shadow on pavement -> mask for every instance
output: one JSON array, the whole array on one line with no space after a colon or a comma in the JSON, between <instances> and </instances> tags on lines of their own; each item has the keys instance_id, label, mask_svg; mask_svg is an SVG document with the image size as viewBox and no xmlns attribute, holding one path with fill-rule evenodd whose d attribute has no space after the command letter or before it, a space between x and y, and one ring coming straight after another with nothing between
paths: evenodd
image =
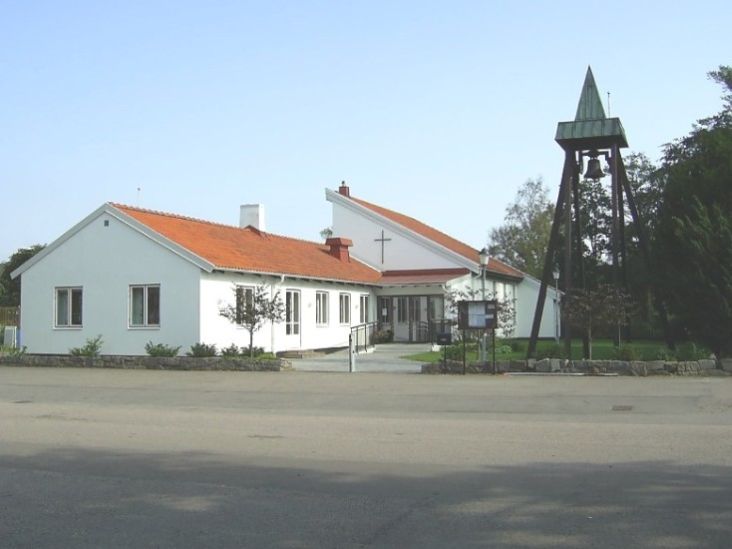
<instances>
[{"instance_id":1,"label":"shadow on pavement","mask_svg":"<svg viewBox=\"0 0 732 549\"><path fill-rule=\"evenodd\" d=\"M204 453L133 454L59 448L53 451L27 455L0 455L0 537L2 547L418 547L729 547L732 531L732 469L718 466L680 466L664 461L619 463L614 465L537 463L444 473L417 467L396 474L372 469L363 464L315 461L299 467L226 463Z\"/></svg>"}]
</instances>

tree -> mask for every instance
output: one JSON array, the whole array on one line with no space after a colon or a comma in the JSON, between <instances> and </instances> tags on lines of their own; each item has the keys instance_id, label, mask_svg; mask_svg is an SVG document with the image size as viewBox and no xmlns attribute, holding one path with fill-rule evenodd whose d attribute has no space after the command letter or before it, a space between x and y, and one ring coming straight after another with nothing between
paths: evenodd
<instances>
[{"instance_id":1,"label":"tree","mask_svg":"<svg viewBox=\"0 0 732 549\"><path fill-rule=\"evenodd\" d=\"M221 316L238 325L245 327L249 333L249 355L253 358L253 341L254 333L260 329L266 321L279 322L284 318L284 307L278 291L271 298L265 284L260 284L251 289L240 286L234 286L233 290L234 296L234 304L230 304L220 307L219 312Z\"/></svg>"},{"instance_id":2,"label":"tree","mask_svg":"<svg viewBox=\"0 0 732 549\"><path fill-rule=\"evenodd\" d=\"M38 253L45 248L45 245L36 244L27 248L21 248L11 255L7 262L3 263L0 272L0 306L16 307L20 305L20 277L13 280L10 275L15 270Z\"/></svg>"},{"instance_id":3,"label":"tree","mask_svg":"<svg viewBox=\"0 0 732 549\"><path fill-rule=\"evenodd\" d=\"M718 357L732 354L732 276L732 68L723 66L708 75L724 87L723 110L714 116L698 121L688 135L665 146L662 173L666 180L655 245L662 289L671 313L685 334L710 347Z\"/></svg>"},{"instance_id":4,"label":"tree","mask_svg":"<svg viewBox=\"0 0 732 549\"><path fill-rule=\"evenodd\" d=\"M548 191L541 178L527 180L519 189L514 203L507 207L503 226L491 230L489 254L537 278L541 277L544 259L551 229L554 208L548 197Z\"/></svg>"},{"instance_id":5,"label":"tree","mask_svg":"<svg viewBox=\"0 0 732 549\"><path fill-rule=\"evenodd\" d=\"M592 359L592 345L593 335L599 328L614 328L618 330L618 335L620 339L620 327L626 323L629 316L632 312L633 305L630 296L622 290L612 285L604 284L597 288L588 290L578 289L573 290L562 299L562 306L568 322L586 335L589 343L589 359Z\"/></svg>"}]
</instances>

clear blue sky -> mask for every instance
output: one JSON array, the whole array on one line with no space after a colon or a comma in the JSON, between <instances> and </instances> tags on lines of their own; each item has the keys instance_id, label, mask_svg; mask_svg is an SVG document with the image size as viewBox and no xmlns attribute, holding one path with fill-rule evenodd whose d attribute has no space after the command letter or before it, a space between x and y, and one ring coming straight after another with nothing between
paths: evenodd
<instances>
[{"instance_id":1,"label":"clear blue sky","mask_svg":"<svg viewBox=\"0 0 732 549\"><path fill-rule=\"evenodd\" d=\"M731 1L501 2L497 1L231 2L141 1L48 2L0 0L0 260L20 247L52 241L104 202L114 201L235 224L240 203L264 203L270 232L318 240L320 230L330 224L330 209L323 192L347 179L354 195L413 216L480 248L490 228L502 224L505 208L526 178L541 176L555 195L562 164L562 152L553 140L557 122L573 119L587 64L591 65L604 100L611 91L611 115L621 117L631 148L657 160L663 144L688 133L694 120L721 110L720 88L705 77L707 72L732 61Z\"/></svg>"}]
</instances>

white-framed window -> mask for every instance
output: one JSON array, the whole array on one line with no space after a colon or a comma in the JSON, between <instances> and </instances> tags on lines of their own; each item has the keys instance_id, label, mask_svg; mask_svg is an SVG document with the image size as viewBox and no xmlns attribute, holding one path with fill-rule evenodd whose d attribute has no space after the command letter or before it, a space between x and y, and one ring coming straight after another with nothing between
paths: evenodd
<instances>
[{"instance_id":1,"label":"white-framed window","mask_svg":"<svg viewBox=\"0 0 732 549\"><path fill-rule=\"evenodd\" d=\"M254 303L254 290L252 287L240 286L236 286L236 291L235 295L236 301L236 324L241 325L245 325L245 312L253 307Z\"/></svg>"},{"instance_id":2,"label":"white-framed window","mask_svg":"<svg viewBox=\"0 0 732 549\"><path fill-rule=\"evenodd\" d=\"M55 289L55 308L54 323L55 327L70 328L78 328L82 327L83 295L83 291L81 287L59 287Z\"/></svg>"},{"instance_id":3,"label":"white-framed window","mask_svg":"<svg viewBox=\"0 0 732 549\"><path fill-rule=\"evenodd\" d=\"M365 323L369 322L370 314L370 295L360 295L360 323Z\"/></svg>"},{"instance_id":4,"label":"white-framed window","mask_svg":"<svg viewBox=\"0 0 732 549\"><path fill-rule=\"evenodd\" d=\"M130 286L129 323L130 327L160 327L160 284L153 285L134 285Z\"/></svg>"},{"instance_id":5,"label":"white-framed window","mask_svg":"<svg viewBox=\"0 0 732 549\"><path fill-rule=\"evenodd\" d=\"M328 308L328 293L323 291L317 291L316 294L316 325L327 325L329 321Z\"/></svg>"},{"instance_id":6,"label":"white-framed window","mask_svg":"<svg viewBox=\"0 0 732 549\"><path fill-rule=\"evenodd\" d=\"M296 335L300 333L300 292L297 290L286 290L285 314L286 330L286 335Z\"/></svg>"},{"instance_id":7,"label":"white-framed window","mask_svg":"<svg viewBox=\"0 0 732 549\"><path fill-rule=\"evenodd\" d=\"M339 320L340 324L350 324L351 303L350 298L350 294L346 293L341 293L339 296Z\"/></svg>"}]
</instances>

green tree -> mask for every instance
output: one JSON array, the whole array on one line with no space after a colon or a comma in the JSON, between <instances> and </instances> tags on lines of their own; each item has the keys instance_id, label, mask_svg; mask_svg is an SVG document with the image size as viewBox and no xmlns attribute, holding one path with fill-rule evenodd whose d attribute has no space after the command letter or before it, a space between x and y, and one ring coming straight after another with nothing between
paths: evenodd
<instances>
[{"instance_id":1,"label":"green tree","mask_svg":"<svg viewBox=\"0 0 732 549\"><path fill-rule=\"evenodd\" d=\"M20 277L13 280L10 276L12 272L45 248L45 245L40 245L36 244L27 248L21 248L11 255L7 262L3 263L2 269L0 272L0 306L20 306Z\"/></svg>"},{"instance_id":2,"label":"green tree","mask_svg":"<svg viewBox=\"0 0 732 549\"><path fill-rule=\"evenodd\" d=\"M515 201L506 208L506 214L503 225L490 231L489 254L537 278L541 277L544 259L549 238L554 208L548 197L548 191L541 178L527 180L518 190Z\"/></svg>"},{"instance_id":3,"label":"green tree","mask_svg":"<svg viewBox=\"0 0 732 549\"><path fill-rule=\"evenodd\" d=\"M666 179L655 245L659 266L658 272L663 292L671 313L685 334L711 348L719 357L732 354L732 270L732 68L723 66L708 75L724 87L723 110L714 116L698 121L689 135L666 145L662 169L663 175Z\"/></svg>"},{"instance_id":4,"label":"green tree","mask_svg":"<svg viewBox=\"0 0 732 549\"><path fill-rule=\"evenodd\" d=\"M219 314L231 322L246 328L249 334L249 356L254 357L253 336L267 321L278 322L284 318L284 305L277 291L271 297L266 285L262 284L249 289L239 286L233 287L234 303L220 307Z\"/></svg>"},{"instance_id":5,"label":"green tree","mask_svg":"<svg viewBox=\"0 0 732 549\"><path fill-rule=\"evenodd\" d=\"M621 289L611 285L603 284L594 289L585 290L581 289L573 290L562 299L562 309L568 322L586 336L589 342L589 354L587 358L592 359L592 343L594 335L598 329L611 328L617 330L619 340L621 335L621 328L626 322L633 309L633 305L631 297Z\"/></svg>"}]
</instances>

